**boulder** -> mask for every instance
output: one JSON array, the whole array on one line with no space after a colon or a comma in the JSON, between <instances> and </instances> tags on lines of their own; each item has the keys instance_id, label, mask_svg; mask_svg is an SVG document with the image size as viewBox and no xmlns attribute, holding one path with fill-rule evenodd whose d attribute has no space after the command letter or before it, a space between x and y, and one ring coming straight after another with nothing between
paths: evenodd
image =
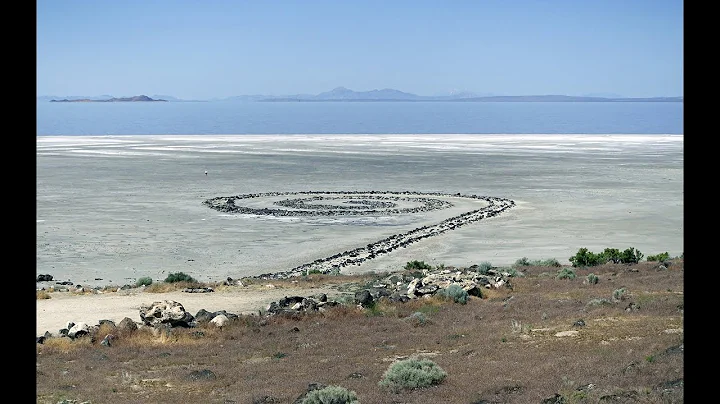
<instances>
[{"instance_id":1,"label":"boulder","mask_svg":"<svg viewBox=\"0 0 720 404\"><path fill-rule=\"evenodd\" d=\"M226 315L222 314L219 314L215 316L210 321L210 323L215 325L217 327L222 329L223 326L227 324L230 320L229 319Z\"/></svg>"},{"instance_id":2,"label":"boulder","mask_svg":"<svg viewBox=\"0 0 720 404\"><path fill-rule=\"evenodd\" d=\"M165 300L142 305L140 308L140 318L145 325L151 326L155 326L163 324L173 327L179 326L184 327L190 327L194 326L194 316L186 311L182 304L175 301Z\"/></svg>"}]
</instances>

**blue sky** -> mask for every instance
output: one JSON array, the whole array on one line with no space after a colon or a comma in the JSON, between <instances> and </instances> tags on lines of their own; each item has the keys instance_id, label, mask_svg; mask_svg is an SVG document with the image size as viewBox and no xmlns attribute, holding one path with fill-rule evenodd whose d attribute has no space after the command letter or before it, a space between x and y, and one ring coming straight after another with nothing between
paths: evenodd
<instances>
[{"instance_id":1,"label":"blue sky","mask_svg":"<svg viewBox=\"0 0 720 404\"><path fill-rule=\"evenodd\" d=\"M84 0L37 0L37 95L170 95L185 99L211 99L247 94L281 95L316 94L341 86L357 91L390 88L422 95L439 95L459 91L499 95L563 94L567 95L616 94L628 97L675 96L683 95L683 2L678 0L535 0L437 0L355 0L235 1L135 0L111 1Z\"/></svg>"}]
</instances>

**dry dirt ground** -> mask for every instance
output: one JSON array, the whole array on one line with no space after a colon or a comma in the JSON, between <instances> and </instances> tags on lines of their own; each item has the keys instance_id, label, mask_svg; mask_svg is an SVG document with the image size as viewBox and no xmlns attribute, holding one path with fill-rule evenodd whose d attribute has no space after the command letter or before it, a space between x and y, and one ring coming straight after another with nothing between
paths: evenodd
<instances>
[{"instance_id":1,"label":"dry dirt ground","mask_svg":"<svg viewBox=\"0 0 720 404\"><path fill-rule=\"evenodd\" d=\"M139 322L139 306L157 301L170 300L180 302L187 311L194 315L201 309L213 312L223 310L237 314L250 314L266 308L269 303L290 295L298 295L307 296L324 293L331 297L341 294L336 288L324 285L307 285L289 282L258 281L253 285L215 288L215 292L203 293L189 293L178 291L159 293L144 292L142 288L133 288L116 292L93 290L89 293L63 292L50 292L51 299L37 299L36 333L39 337L47 331L53 334L66 327L68 322L94 324L105 319L118 323L126 317Z\"/></svg>"},{"instance_id":2,"label":"dry dirt ground","mask_svg":"<svg viewBox=\"0 0 720 404\"><path fill-rule=\"evenodd\" d=\"M378 302L374 307L361 309L352 304L321 313L289 317L245 315L221 329L209 325L157 334L143 328L133 333L119 333L106 327L101 333L116 332L117 337L110 346L103 346L98 339L49 338L36 349L36 403L48 404L61 402L112 403L294 403L315 383L340 386L356 393L360 403L684 403L684 259L676 259L663 268L656 262L643 262L634 265L610 264L589 268L575 268L575 278L558 279L558 267L521 267L524 276L513 277L509 287L487 289L482 298L470 298L465 305L436 299L419 299L404 303ZM217 301L220 292L195 295L175 292L155 294L75 296L55 294L37 304L71 307L89 302L163 299L173 297L192 308L231 309L232 300ZM429 359L444 370L447 376L440 382L421 388L391 391L378 385L394 361L405 359ZM272 289L276 296L328 289L338 291L337 277L312 275L306 284ZM138 320L137 311L123 306L130 317ZM597 285L586 281L591 273L598 277ZM228 296L247 294L238 290ZM262 299L272 297L263 290Z\"/></svg>"}]
</instances>

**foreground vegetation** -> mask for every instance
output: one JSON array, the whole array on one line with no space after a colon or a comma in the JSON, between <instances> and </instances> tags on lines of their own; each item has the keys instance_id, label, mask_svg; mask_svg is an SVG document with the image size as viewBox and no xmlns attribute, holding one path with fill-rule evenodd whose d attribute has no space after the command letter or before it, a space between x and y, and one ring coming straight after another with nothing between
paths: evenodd
<instances>
[{"instance_id":1,"label":"foreground vegetation","mask_svg":"<svg viewBox=\"0 0 720 404\"><path fill-rule=\"evenodd\" d=\"M684 258L659 256L662 260L596 264L564 267L555 260L519 260L508 272L514 271L511 284L499 289L486 289L481 298L450 288L433 297L395 304L381 299L369 309L347 303L322 312L283 316L244 315L220 329L208 323L195 328L175 328L166 333L155 333L146 327L123 333L106 323L100 333L116 335L111 346L101 345L99 339L50 338L36 348L36 403L166 403L189 402L216 403L541 403L683 403ZM380 275L353 276L309 274L300 283L334 286L350 293L374 282ZM180 272L169 282L145 285L161 294L166 288L187 286L188 279ZM422 261L412 261L403 270L410 272L432 269ZM483 262L477 270L486 270L492 265ZM318 387L308 393L308 386Z\"/></svg>"}]
</instances>

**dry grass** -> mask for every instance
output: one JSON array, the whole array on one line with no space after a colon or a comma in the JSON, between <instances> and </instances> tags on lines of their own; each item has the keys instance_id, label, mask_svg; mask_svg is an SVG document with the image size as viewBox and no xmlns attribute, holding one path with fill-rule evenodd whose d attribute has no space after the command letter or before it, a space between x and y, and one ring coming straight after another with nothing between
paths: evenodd
<instances>
[{"instance_id":1,"label":"dry grass","mask_svg":"<svg viewBox=\"0 0 720 404\"><path fill-rule=\"evenodd\" d=\"M36 290L36 300L45 299L50 299L51 297L50 292L53 292L50 290L51 291L41 290Z\"/></svg>"},{"instance_id":2,"label":"dry grass","mask_svg":"<svg viewBox=\"0 0 720 404\"><path fill-rule=\"evenodd\" d=\"M180 281L178 282L157 282L146 286L145 291L149 293L164 293L181 290L189 288L201 288L210 286L212 285L198 282L194 282Z\"/></svg>"},{"instance_id":3,"label":"dry grass","mask_svg":"<svg viewBox=\"0 0 720 404\"><path fill-rule=\"evenodd\" d=\"M221 330L208 326L155 333L143 328L127 335L118 335L109 348L98 343L104 335L118 330L103 328L97 341L51 338L37 347L36 394L38 403L56 403L64 399L95 403L292 403L312 382L341 386L356 392L360 403L538 403L559 393L567 403L624 402L653 403L683 403L683 312L684 262L678 259L666 270L657 270L657 263L641 263L633 266L611 265L578 270L576 279L555 280L556 267L524 267L526 276L513 279L512 288L488 290L483 299L471 298L464 306L439 299L419 299L403 304L379 303L371 310L344 305L322 313L284 317L243 316ZM431 359L448 373L440 385L396 394L377 385L384 373L395 360L410 357ZM309 279L265 282L292 289L294 282L314 282L318 285L348 282L358 287L367 283L367 279L310 274ZM623 300L603 305L587 304L595 299L612 299L614 290L627 289ZM599 282L593 286L582 282L590 272L599 276ZM192 377L205 369L215 378ZM581 319L585 326L574 325Z\"/></svg>"},{"instance_id":4,"label":"dry grass","mask_svg":"<svg viewBox=\"0 0 720 404\"><path fill-rule=\"evenodd\" d=\"M309 274L311 275L288 279L282 279L264 280L252 278L244 278L239 280L244 286L262 286L271 285L275 288L284 288L288 289L305 288L310 288L341 285L350 289L366 283L370 279L384 274L378 274L374 276L364 275L340 276L321 274ZM217 283L195 282L180 281L178 282L155 282L145 287L144 291L150 293L164 293L191 288L203 288L210 287L220 292L224 289L233 287L221 282Z\"/></svg>"}]
</instances>

